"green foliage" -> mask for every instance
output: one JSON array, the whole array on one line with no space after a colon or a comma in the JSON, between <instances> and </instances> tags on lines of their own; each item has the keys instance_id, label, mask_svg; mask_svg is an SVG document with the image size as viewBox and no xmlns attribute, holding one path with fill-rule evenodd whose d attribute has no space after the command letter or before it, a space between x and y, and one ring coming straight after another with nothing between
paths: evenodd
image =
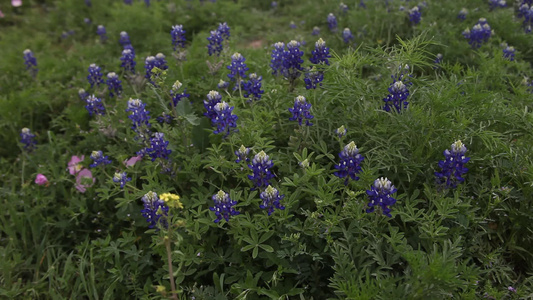
<instances>
[{"instance_id":1,"label":"green foliage","mask_svg":"<svg viewBox=\"0 0 533 300\"><path fill-rule=\"evenodd\" d=\"M399 5L409 6L413 2L393 1L388 13L384 1L367 1L367 10L358 7L358 1L344 1L351 9L342 15L337 1L280 1L277 9L270 8L270 1L153 1L148 9L141 0L128 7L120 1L94 1L90 9L77 0L59 1L24 1L22 8L5 8L0 41L0 172L0 291L0 298L19 299L163 299L172 297L172 278L180 299L345 299L508 299L527 298L533 296L533 136L532 95L522 80L531 74L533 39L522 31L512 8L488 11L488 6L478 1L428 1L420 24L413 27ZM270 45L278 41L304 40L305 67L317 38L310 33L318 25L333 55L325 70L323 87L308 91L300 77L293 91L286 80L270 76ZM214 134L202 103L222 78L226 81L232 53L242 53L251 72L263 76L263 99L250 103L232 86L221 94L239 118L237 130L226 138ZM125 110L129 98L141 98L151 115L152 132L162 132L169 143L172 175L162 173L164 161L147 158L127 168L124 162L142 148ZM236 163L235 151L242 145L251 149L249 158L264 150L274 162L272 186L280 191L284 208L269 215L261 208L260 190L254 190L247 161ZM465 182L453 191L436 187L434 175L445 150L459 138L468 147ZM140 213L144 206L140 198L148 192L179 194L184 208L171 208L168 228L150 229ZM387 113L382 108L393 74L407 63L412 74L408 110ZM72 155L86 156L81 165L88 169L92 150L101 150L113 161L111 165L91 169L96 182L82 194L75 187L77 178L65 170ZM368 199L366 192L377 177L388 177L398 190L390 219L378 211L366 214ZM346 184L334 174L339 152L352 140L365 158L359 180ZM104 73L116 71L125 86L122 98L109 98L104 87L90 90L86 81L87 67L96 62ZM495 31L488 43L473 51L460 32L484 16ZM127 31L136 50L137 75L129 78L119 72L121 48L118 41L120 31ZM208 57L205 40L220 22L228 22L232 35L220 57ZM215 224L212 196L220 190L228 192L240 214ZM288 120L295 96L302 95L312 104L313 126L307 127ZM170 27L182 23L187 33L187 59L179 62L172 54ZM90 117L77 93L81 87L104 99L107 115ZM143 58L163 52L169 63L169 70L151 69L155 86L146 83ZM350 27L358 44L345 45L340 34L329 33L325 19L329 11L337 15L340 28ZM24 126L36 133L37 150L30 154L23 151L18 136ZM34 80L24 69L22 50L33 49L40 71ZM177 79L191 96L173 107L169 90ZM112 181L114 171L125 171L132 180L122 189ZM502 41L518 49L515 62L502 58ZM106 25L109 40L102 44L95 32L98 24ZM49 179L48 187L32 183L39 172ZM464 23L456 18L462 5L471 11ZM169 125L155 121L163 112L175 118ZM348 135L340 139L333 131L344 124ZM443 64L433 69L436 53L443 53ZM61 32L71 30L76 33L61 39ZM298 25L296 29L288 28L291 21Z\"/></svg>"}]
</instances>

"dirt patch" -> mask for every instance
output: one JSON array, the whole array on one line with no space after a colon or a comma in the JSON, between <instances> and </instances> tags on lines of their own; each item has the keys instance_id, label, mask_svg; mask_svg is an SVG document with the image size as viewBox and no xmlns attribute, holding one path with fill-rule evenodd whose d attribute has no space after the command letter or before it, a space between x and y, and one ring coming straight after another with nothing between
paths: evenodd
<instances>
[{"instance_id":1,"label":"dirt patch","mask_svg":"<svg viewBox=\"0 0 533 300\"><path fill-rule=\"evenodd\" d=\"M262 40L254 40L246 45L246 48L258 49L263 47L264 43L264 41Z\"/></svg>"}]
</instances>

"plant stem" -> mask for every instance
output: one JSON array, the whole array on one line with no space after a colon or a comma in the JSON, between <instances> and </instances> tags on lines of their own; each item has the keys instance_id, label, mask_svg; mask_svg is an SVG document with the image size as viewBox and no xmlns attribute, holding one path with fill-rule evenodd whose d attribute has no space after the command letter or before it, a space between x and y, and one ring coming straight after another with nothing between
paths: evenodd
<instances>
[{"instance_id":1,"label":"plant stem","mask_svg":"<svg viewBox=\"0 0 533 300\"><path fill-rule=\"evenodd\" d=\"M181 80L185 79L184 78L183 67L183 62L180 61L179 64L180 70Z\"/></svg>"},{"instance_id":2,"label":"plant stem","mask_svg":"<svg viewBox=\"0 0 533 300\"><path fill-rule=\"evenodd\" d=\"M243 109L246 106L242 91L241 84L242 80L239 76L236 84L238 85L239 93L240 97L242 101Z\"/></svg>"},{"instance_id":3,"label":"plant stem","mask_svg":"<svg viewBox=\"0 0 533 300\"><path fill-rule=\"evenodd\" d=\"M178 296L177 294L175 282L173 274L173 270L171 253L170 240L168 237L165 237L165 243L167 254L168 268L170 284L171 285L172 299L178 300Z\"/></svg>"},{"instance_id":4,"label":"plant stem","mask_svg":"<svg viewBox=\"0 0 533 300\"><path fill-rule=\"evenodd\" d=\"M24 184L24 177L25 161L25 154L23 154L22 159L22 163L21 178L21 186L25 185Z\"/></svg>"}]
</instances>

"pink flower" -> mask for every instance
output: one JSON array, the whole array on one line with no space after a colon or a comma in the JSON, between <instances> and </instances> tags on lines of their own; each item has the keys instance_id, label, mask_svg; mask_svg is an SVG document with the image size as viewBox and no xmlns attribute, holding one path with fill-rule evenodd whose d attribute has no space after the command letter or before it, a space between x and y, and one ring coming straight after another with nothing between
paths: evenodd
<instances>
[{"instance_id":1,"label":"pink flower","mask_svg":"<svg viewBox=\"0 0 533 300\"><path fill-rule=\"evenodd\" d=\"M126 159L123 163L127 166L125 167L130 167L135 165L137 162L142 160L142 156L135 156L131 158L127 160Z\"/></svg>"},{"instance_id":2,"label":"pink flower","mask_svg":"<svg viewBox=\"0 0 533 300\"><path fill-rule=\"evenodd\" d=\"M20 7L22 4L22 0L12 0L11 2L13 7Z\"/></svg>"},{"instance_id":3,"label":"pink flower","mask_svg":"<svg viewBox=\"0 0 533 300\"><path fill-rule=\"evenodd\" d=\"M44 185L48 186L49 184L48 180L47 180L46 176L45 176L42 174L37 174L35 181L36 184L40 185Z\"/></svg>"},{"instance_id":4,"label":"pink flower","mask_svg":"<svg viewBox=\"0 0 533 300\"><path fill-rule=\"evenodd\" d=\"M68 169L70 174L72 175L76 175L83 167L78 163L84 160L84 155L82 155L81 158L77 156L72 156L71 159L68 164Z\"/></svg>"},{"instance_id":5,"label":"pink flower","mask_svg":"<svg viewBox=\"0 0 533 300\"><path fill-rule=\"evenodd\" d=\"M87 169L83 169L77 173L76 179L76 183L75 187L79 192L83 193L85 192L87 187L91 187L94 184L95 180L92 175L91 171ZM92 178L92 183L91 181Z\"/></svg>"},{"instance_id":6,"label":"pink flower","mask_svg":"<svg viewBox=\"0 0 533 300\"><path fill-rule=\"evenodd\" d=\"M4 18L5 16L0 9L0 18Z\"/></svg>"}]
</instances>

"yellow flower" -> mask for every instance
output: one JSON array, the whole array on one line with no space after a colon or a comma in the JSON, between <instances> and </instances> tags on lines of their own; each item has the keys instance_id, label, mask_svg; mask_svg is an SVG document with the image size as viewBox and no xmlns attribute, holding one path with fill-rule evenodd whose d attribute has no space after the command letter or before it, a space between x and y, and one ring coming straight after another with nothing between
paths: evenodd
<instances>
[{"instance_id":1,"label":"yellow flower","mask_svg":"<svg viewBox=\"0 0 533 300\"><path fill-rule=\"evenodd\" d=\"M176 194L168 193L164 193L160 195L159 198L165 202L169 207L182 209L184 208L182 203L180 201L180 196Z\"/></svg>"},{"instance_id":2,"label":"yellow flower","mask_svg":"<svg viewBox=\"0 0 533 300\"><path fill-rule=\"evenodd\" d=\"M159 285L154 288L156 288L156 292L161 293L165 293L166 291L166 290L165 286Z\"/></svg>"}]
</instances>

